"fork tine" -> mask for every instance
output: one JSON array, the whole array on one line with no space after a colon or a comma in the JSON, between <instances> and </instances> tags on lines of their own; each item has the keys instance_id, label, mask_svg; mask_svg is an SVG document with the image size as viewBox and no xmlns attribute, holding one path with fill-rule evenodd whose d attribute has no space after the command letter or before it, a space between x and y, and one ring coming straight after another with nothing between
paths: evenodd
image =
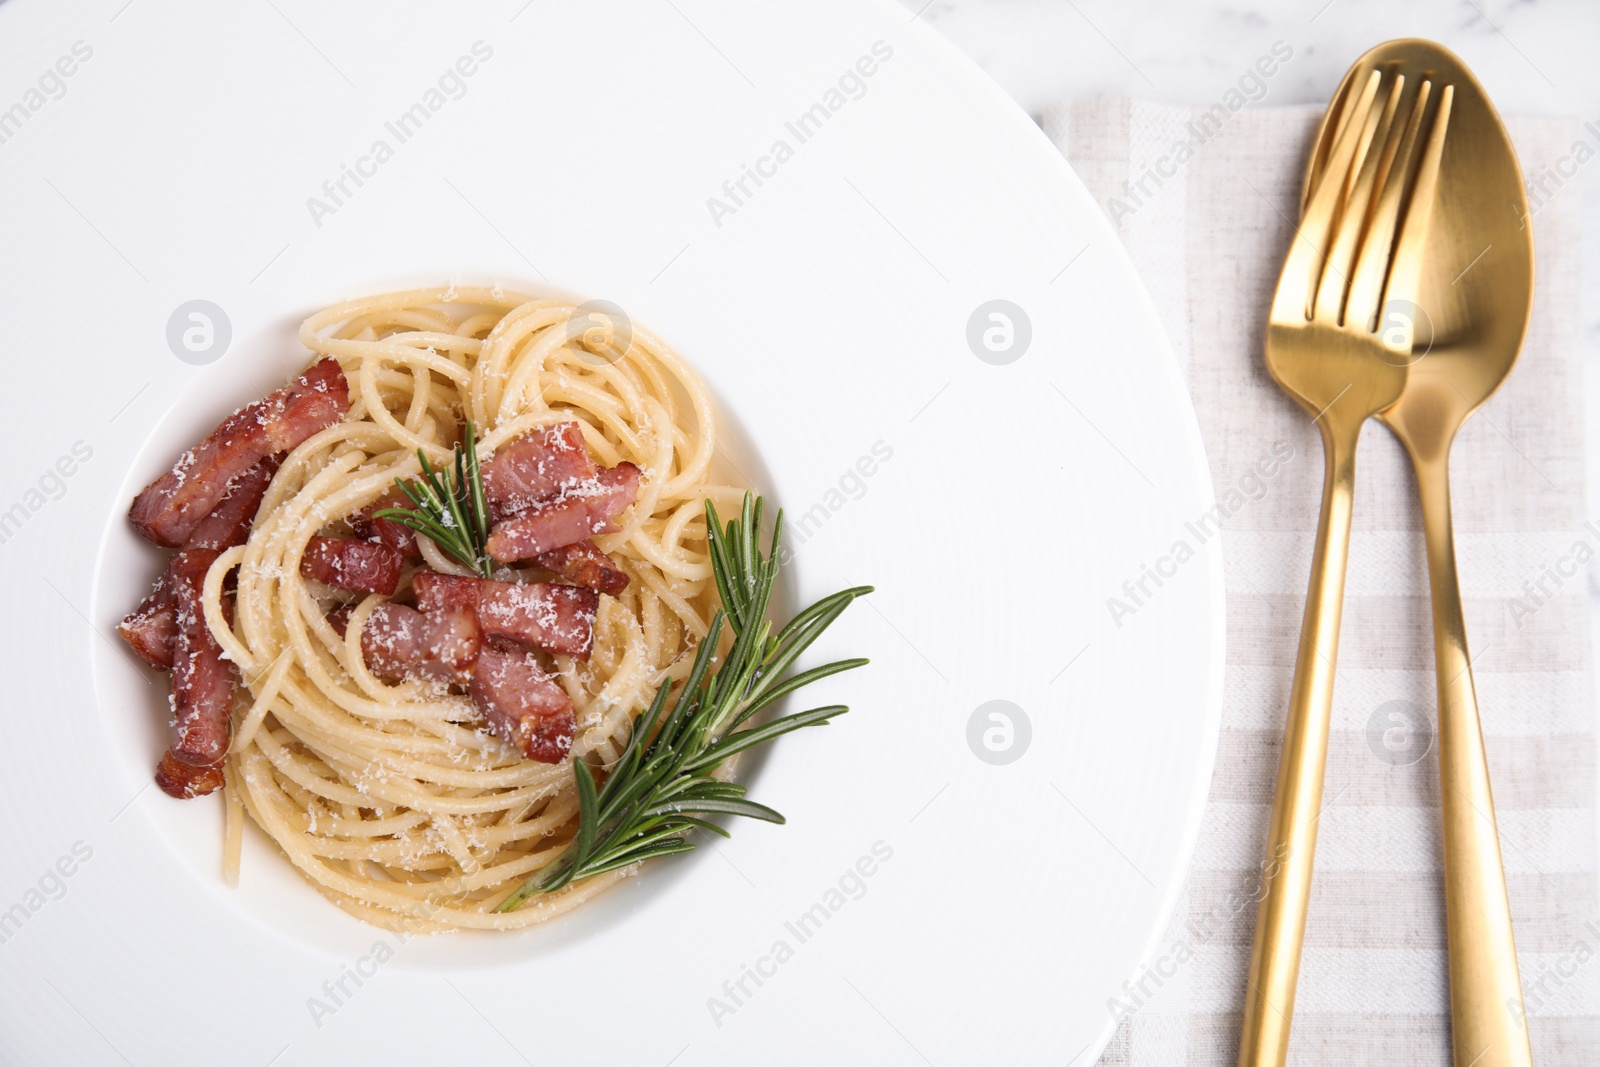
<instances>
[{"instance_id":1,"label":"fork tine","mask_svg":"<svg viewBox=\"0 0 1600 1067\"><path fill-rule=\"evenodd\" d=\"M1397 108L1387 129L1383 152L1374 176L1372 197L1369 206L1369 218L1363 229L1363 247L1365 244L1365 235L1370 231L1372 214L1380 203L1382 192L1387 186L1394 162L1397 157L1414 109L1416 92L1426 93L1429 81L1425 78L1413 89L1407 89L1404 94L1397 93ZM1410 106L1404 102L1407 96L1413 96ZM1404 167L1406 157L1400 157Z\"/></svg>"},{"instance_id":2,"label":"fork tine","mask_svg":"<svg viewBox=\"0 0 1600 1067\"><path fill-rule=\"evenodd\" d=\"M1355 109L1356 98L1366 83L1353 70L1346 74L1330 105L1329 118L1325 121L1333 132L1331 137L1318 137L1303 185L1299 212L1303 216L1326 170L1333 145L1338 142L1349 122L1350 115Z\"/></svg>"},{"instance_id":3,"label":"fork tine","mask_svg":"<svg viewBox=\"0 0 1600 1067\"><path fill-rule=\"evenodd\" d=\"M1287 323L1308 321L1311 316L1313 292L1321 275L1334 217L1365 123L1352 120L1344 125L1331 152L1324 176L1311 198L1285 261L1271 310L1271 321ZM1381 76L1379 71L1373 70L1351 109L1352 116L1367 116L1373 108Z\"/></svg>"},{"instance_id":4,"label":"fork tine","mask_svg":"<svg viewBox=\"0 0 1600 1067\"><path fill-rule=\"evenodd\" d=\"M1407 202L1384 293L1385 304L1402 300L1415 306L1419 290L1419 283L1438 186L1441 161L1454 95L1453 85L1446 85L1442 90L1429 134ZM1382 329L1379 337L1386 346L1409 355L1414 341L1414 318L1400 315L1396 330Z\"/></svg>"},{"instance_id":5,"label":"fork tine","mask_svg":"<svg viewBox=\"0 0 1600 1067\"><path fill-rule=\"evenodd\" d=\"M1360 239L1367 224L1368 210L1382 165L1389 158L1390 134L1406 80L1403 75L1395 74L1381 112L1369 115L1362 131L1358 166L1352 166L1343 205L1339 213L1331 248L1317 293L1313 316L1314 320L1332 324L1340 323Z\"/></svg>"},{"instance_id":6,"label":"fork tine","mask_svg":"<svg viewBox=\"0 0 1600 1067\"><path fill-rule=\"evenodd\" d=\"M1364 239L1352 281L1344 317L1347 324L1370 330L1375 328L1384 281L1388 270L1403 198L1418 161L1418 140L1433 88L1431 80L1425 79L1419 84L1403 132L1398 126L1392 133L1399 135L1390 153L1390 162L1383 180L1380 194Z\"/></svg>"}]
</instances>

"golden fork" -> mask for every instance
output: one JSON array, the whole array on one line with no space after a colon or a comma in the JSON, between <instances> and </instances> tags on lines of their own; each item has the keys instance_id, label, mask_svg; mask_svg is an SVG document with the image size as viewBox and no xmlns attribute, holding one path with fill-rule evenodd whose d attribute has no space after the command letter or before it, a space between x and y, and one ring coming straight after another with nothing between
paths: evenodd
<instances>
[{"instance_id":1,"label":"golden fork","mask_svg":"<svg viewBox=\"0 0 1600 1067\"><path fill-rule=\"evenodd\" d=\"M1416 473L1428 557L1435 633L1446 901L1454 1056L1458 1067L1527 1067L1532 1063L1492 796L1456 571L1449 491L1449 451L1459 427L1500 386L1515 362L1525 334L1533 298L1533 245L1522 175L1508 137L1485 92L1459 58L1433 42L1412 39L1387 42L1364 54L1354 70L1401 68L1429 71L1433 83L1453 89L1449 140L1441 168L1439 199L1442 215L1430 230L1428 253L1418 259L1417 306L1384 308L1385 328L1420 318L1429 346L1413 353L1401 398L1378 415L1406 447ZM1303 202L1318 179L1315 166L1308 173ZM1333 134L1325 126L1318 143Z\"/></svg>"},{"instance_id":2,"label":"golden fork","mask_svg":"<svg viewBox=\"0 0 1600 1067\"><path fill-rule=\"evenodd\" d=\"M1324 124L1332 133L1311 161L1318 177L1285 262L1271 308L1266 345L1267 366L1275 381L1314 417L1322 434L1326 462L1323 498L1286 725L1247 987L1238 1063L1243 1067L1284 1064L1286 1058L1310 889L1323 784L1350 529L1356 447L1364 421L1401 398L1414 339L1411 324L1375 331L1384 304L1415 303L1452 97L1450 87L1435 93L1423 70L1402 66L1383 71L1368 67L1352 74Z\"/></svg>"}]
</instances>

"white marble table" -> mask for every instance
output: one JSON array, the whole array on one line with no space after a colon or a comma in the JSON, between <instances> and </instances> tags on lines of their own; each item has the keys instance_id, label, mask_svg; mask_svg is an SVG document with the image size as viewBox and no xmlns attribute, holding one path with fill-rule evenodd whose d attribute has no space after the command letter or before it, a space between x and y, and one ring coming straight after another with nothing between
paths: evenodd
<instances>
[{"instance_id":1,"label":"white marble table","mask_svg":"<svg viewBox=\"0 0 1600 1067\"><path fill-rule=\"evenodd\" d=\"M1462 56L1506 113L1600 115L1600 69L1592 50L1600 40L1600 4L1589 0L1098 0L900 0L979 63L1031 113L1058 99L1098 96L1130 96L1165 102L1210 105L1263 50L1280 37L1294 48L1295 58L1273 82L1263 105L1324 102L1349 63L1371 45L1394 37L1421 36L1438 40Z\"/></svg>"},{"instance_id":2,"label":"white marble table","mask_svg":"<svg viewBox=\"0 0 1600 1067\"><path fill-rule=\"evenodd\" d=\"M941 32L977 62L1031 114L1056 101L1102 96L1134 98L1204 107L1216 103L1275 42L1285 41L1294 52L1251 107L1326 102L1347 66L1369 46L1395 37L1418 36L1437 40L1464 57L1505 114L1576 115L1600 125L1600 63L1593 50L1600 41L1600 3L1595 0L982 0L899 0L908 10ZM1554 195L1584 198L1585 344L1590 511L1600 505L1600 290L1595 289L1600 253L1600 163L1585 166ZM1600 663L1600 561L1590 564L1591 640ZM1600 676L1597 672L1597 709L1600 705Z\"/></svg>"}]
</instances>

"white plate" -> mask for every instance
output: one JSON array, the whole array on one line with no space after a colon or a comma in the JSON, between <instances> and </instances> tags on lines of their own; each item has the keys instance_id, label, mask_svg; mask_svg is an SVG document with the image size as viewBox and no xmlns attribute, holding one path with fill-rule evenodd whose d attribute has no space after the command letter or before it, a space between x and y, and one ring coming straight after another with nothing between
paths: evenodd
<instances>
[{"instance_id":1,"label":"white plate","mask_svg":"<svg viewBox=\"0 0 1600 1067\"><path fill-rule=\"evenodd\" d=\"M893 3L742 4L727 0L452 5L136 1L126 8L16 2L0 8L0 108L24 105L0 149L8 404L0 509L6 743L0 755L0 1058L7 1062L206 1062L294 1064L458 1059L573 1063L1090 1062L1114 1029L1107 1003L1153 945L1177 895L1201 815L1217 731L1223 627L1219 545L1187 529L1212 503L1192 410L1149 302L1100 212L1038 129L974 68ZM740 825L722 847L664 863L569 920L517 936L392 939L327 906L255 840L237 892L218 879L219 804L172 802L146 784L165 738L152 687L108 635L159 565L123 523L129 497L182 446L304 361L292 334L300 317L342 297L437 281L543 286L617 302L688 355L739 418L764 460L770 494L811 524L792 571L802 597L867 580L879 591L844 617L813 655L870 654L873 667L814 686L809 699L854 707L837 725L783 739L753 776L754 795L788 814L789 826ZM168 350L168 316L193 298L224 308L233 338L221 360L196 369ZM1026 310L1032 343L1007 366L981 361L967 343L974 309L999 298ZM999 699L1025 710L1032 738L1014 763L986 764L968 743L974 709ZM1198 551L1158 584L1143 573L1182 540ZM1147 597L1117 624L1106 602L1143 577ZM403 143L389 125L415 104L439 105ZM335 202L321 189L344 165L368 173ZM790 126L817 104L817 128L803 141ZM731 200L746 164L766 174Z\"/></svg>"}]
</instances>

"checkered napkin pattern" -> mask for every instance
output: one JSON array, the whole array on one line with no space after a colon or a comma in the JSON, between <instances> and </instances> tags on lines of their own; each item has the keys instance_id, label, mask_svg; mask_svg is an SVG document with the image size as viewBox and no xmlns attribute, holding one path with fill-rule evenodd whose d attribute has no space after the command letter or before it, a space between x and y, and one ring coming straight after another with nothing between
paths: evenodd
<instances>
[{"instance_id":1,"label":"checkered napkin pattern","mask_svg":"<svg viewBox=\"0 0 1600 1067\"><path fill-rule=\"evenodd\" d=\"M1163 319L1191 391L1218 499L1237 489L1223 515L1228 635L1222 731L1204 822L1183 895L1160 948L1108 1009L1122 1021L1101 1064L1147 1067L1233 1065L1273 790L1320 499L1323 451L1315 426L1267 376L1262 347L1270 296L1294 226L1302 169L1320 113L1312 108L1248 109L1202 124L1191 110L1118 100L1057 105L1040 121L1116 226ZM1584 563L1600 551L1600 515L1586 509L1580 342L1580 190L1576 182L1534 196L1537 293L1530 332L1515 373L1458 437L1453 454L1454 511L1459 563L1535 1059L1540 1064L1600 1065L1600 908L1597 904L1595 731ZM1450 1064L1450 1046L1431 622L1421 521L1407 458L1384 427L1370 423L1359 446L1355 511L1324 806L1290 1059L1295 1064ZM1512 120L1508 125L1527 174L1569 156L1583 134L1575 120Z\"/></svg>"}]
</instances>

